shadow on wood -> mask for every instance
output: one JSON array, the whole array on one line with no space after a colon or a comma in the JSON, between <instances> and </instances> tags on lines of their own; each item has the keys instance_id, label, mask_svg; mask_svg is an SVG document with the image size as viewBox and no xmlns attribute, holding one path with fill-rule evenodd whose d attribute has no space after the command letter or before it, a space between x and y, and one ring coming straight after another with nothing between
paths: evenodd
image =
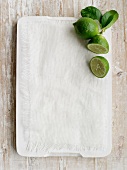
<instances>
[{"instance_id":1,"label":"shadow on wood","mask_svg":"<svg viewBox=\"0 0 127 170\"><path fill-rule=\"evenodd\" d=\"M11 139L11 143L12 147L16 150L16 47L17 31L17 25L15 22L12 28L12 44L10 44L11 52L11 74L10 72L11 78L11 109L10 111L12 115L11 118L11 130L12 134Z\"/></svg>"}]
</instances>

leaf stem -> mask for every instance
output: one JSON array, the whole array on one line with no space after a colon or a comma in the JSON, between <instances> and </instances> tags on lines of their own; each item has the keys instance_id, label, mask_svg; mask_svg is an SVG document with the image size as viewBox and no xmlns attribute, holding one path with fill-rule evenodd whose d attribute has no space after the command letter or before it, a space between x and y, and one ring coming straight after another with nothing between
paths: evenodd
<instances>
[{"instance_id":1,"label":"leaf stem","mask_svg":"<svg viewBox=\"0 0 127 170\"><path fill-rule=\"evenodd\" d=\"M100 33L100 34L104 34L102 33L105 32L105 29L102 29Z\"/></svg>"}]
</instances>

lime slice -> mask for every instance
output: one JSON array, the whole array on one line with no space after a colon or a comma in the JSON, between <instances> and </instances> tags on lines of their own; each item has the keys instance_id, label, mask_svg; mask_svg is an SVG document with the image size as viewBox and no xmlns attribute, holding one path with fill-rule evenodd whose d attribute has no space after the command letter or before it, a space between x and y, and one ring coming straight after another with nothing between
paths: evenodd
<instances>
[{"instance_id":1,"label":"lime slice","mask_svg":"<svg viewBox=\"0 0 127 170\"><path fill-rule=\"evenodd\" d=\"M100 56L95 56L97 57L93 57L90 62L90 68L92 72L96 77L101 78L105 77L109 70L109 63L108 62L104 57Z\"/></svg>"},{"instance_id":2,"label":"lime slice","mask_svg":"<svg viewBox=\"0 0 127 170\"><path fill-rule=\"evenodd\" d=\"M109 46L108 42L104 36L100 35L97 35L91 39L88 44L87 47L89 50L97 54L105 54L109 52Z\"/></svg>"},{"instance_id":3,"label":"lime slice","mask_svg":"<svg viewBox=\"0 0 127 170\"><path fill-rule=\"evenodd\" d=\"M85 17L81 17L83 18L80 18L77 22L73 23L76 33L82 38L85 39L89 39L93 37L98 34L99 34L99 30L98 25L93 19Z\"/></svg>"}]
</instances>

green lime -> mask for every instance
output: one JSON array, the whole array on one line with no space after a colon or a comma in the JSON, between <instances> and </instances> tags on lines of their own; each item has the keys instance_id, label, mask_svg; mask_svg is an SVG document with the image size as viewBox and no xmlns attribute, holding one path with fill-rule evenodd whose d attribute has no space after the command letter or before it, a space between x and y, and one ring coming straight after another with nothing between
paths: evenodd
<instances>
[{"instance_id":1,"label":"green lime","mask_svg":"<svg viewBox=\"0 0 127 170\"><path fill-rule=\"evenodd\" d=\"M93 57L90 62L90 68L92 72L96 77L101 78L105 77L109 70L109 63L108 62L104 57L100 56L95 56L97 57Z\"/></svg>"},{"instance_id":2,"label":"green lime","mask_svg":"<svg viewBox=\"0 0 127 170\"><path fill-rule=\"evenodd\" d=\"M85 39L89 39L93 37L98 34L99 34L99 30L98 25L93 19L85 17L80 18L77 22L73 23L73 24L75 28L76 33L82 38Z\"/></svg>"},{"instance_id":3,"label":"green lime","mask_svg":"<svg viewBox=\"0 0 127 170\"><path fill-rule=\"evenodd\" d=\"M89 42L87 46L88 49L93 52L97 54L105 54L109 52L109 46L108 42L104 36L100 35L97 35L93 37Z\"/></svg>"}]
</instances>

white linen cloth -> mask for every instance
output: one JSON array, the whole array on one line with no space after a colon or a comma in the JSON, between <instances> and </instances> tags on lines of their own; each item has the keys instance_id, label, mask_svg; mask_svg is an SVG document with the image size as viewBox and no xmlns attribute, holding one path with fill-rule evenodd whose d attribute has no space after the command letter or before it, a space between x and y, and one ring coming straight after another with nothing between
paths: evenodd
<instances>
[{"instance_id":1,"label":"white linen cloth","mask_svg":"<svg viewBox=\"0 0 127 170\"><path fill-rule=\"evenodd\" d=\"M111 50L105 57L109 60L110 66L110 70L108 74L105 78L101 79L96 78L91 72L89 68L89 60L96 55L85 48L86 41L82 40L76 35L72 23L76 21L76 18L62 18L40 17L25 17L20 19L18 23L17 48L17 126L17 150L20 155L27 156L38 156L36 157L55 155L81 155L85 157L98 157L107 155L111 149L111 125L112 103L112 89L111 70ZM111 45L111 30L107 30L105 35Z\"/></svg>"}]
</instances>

